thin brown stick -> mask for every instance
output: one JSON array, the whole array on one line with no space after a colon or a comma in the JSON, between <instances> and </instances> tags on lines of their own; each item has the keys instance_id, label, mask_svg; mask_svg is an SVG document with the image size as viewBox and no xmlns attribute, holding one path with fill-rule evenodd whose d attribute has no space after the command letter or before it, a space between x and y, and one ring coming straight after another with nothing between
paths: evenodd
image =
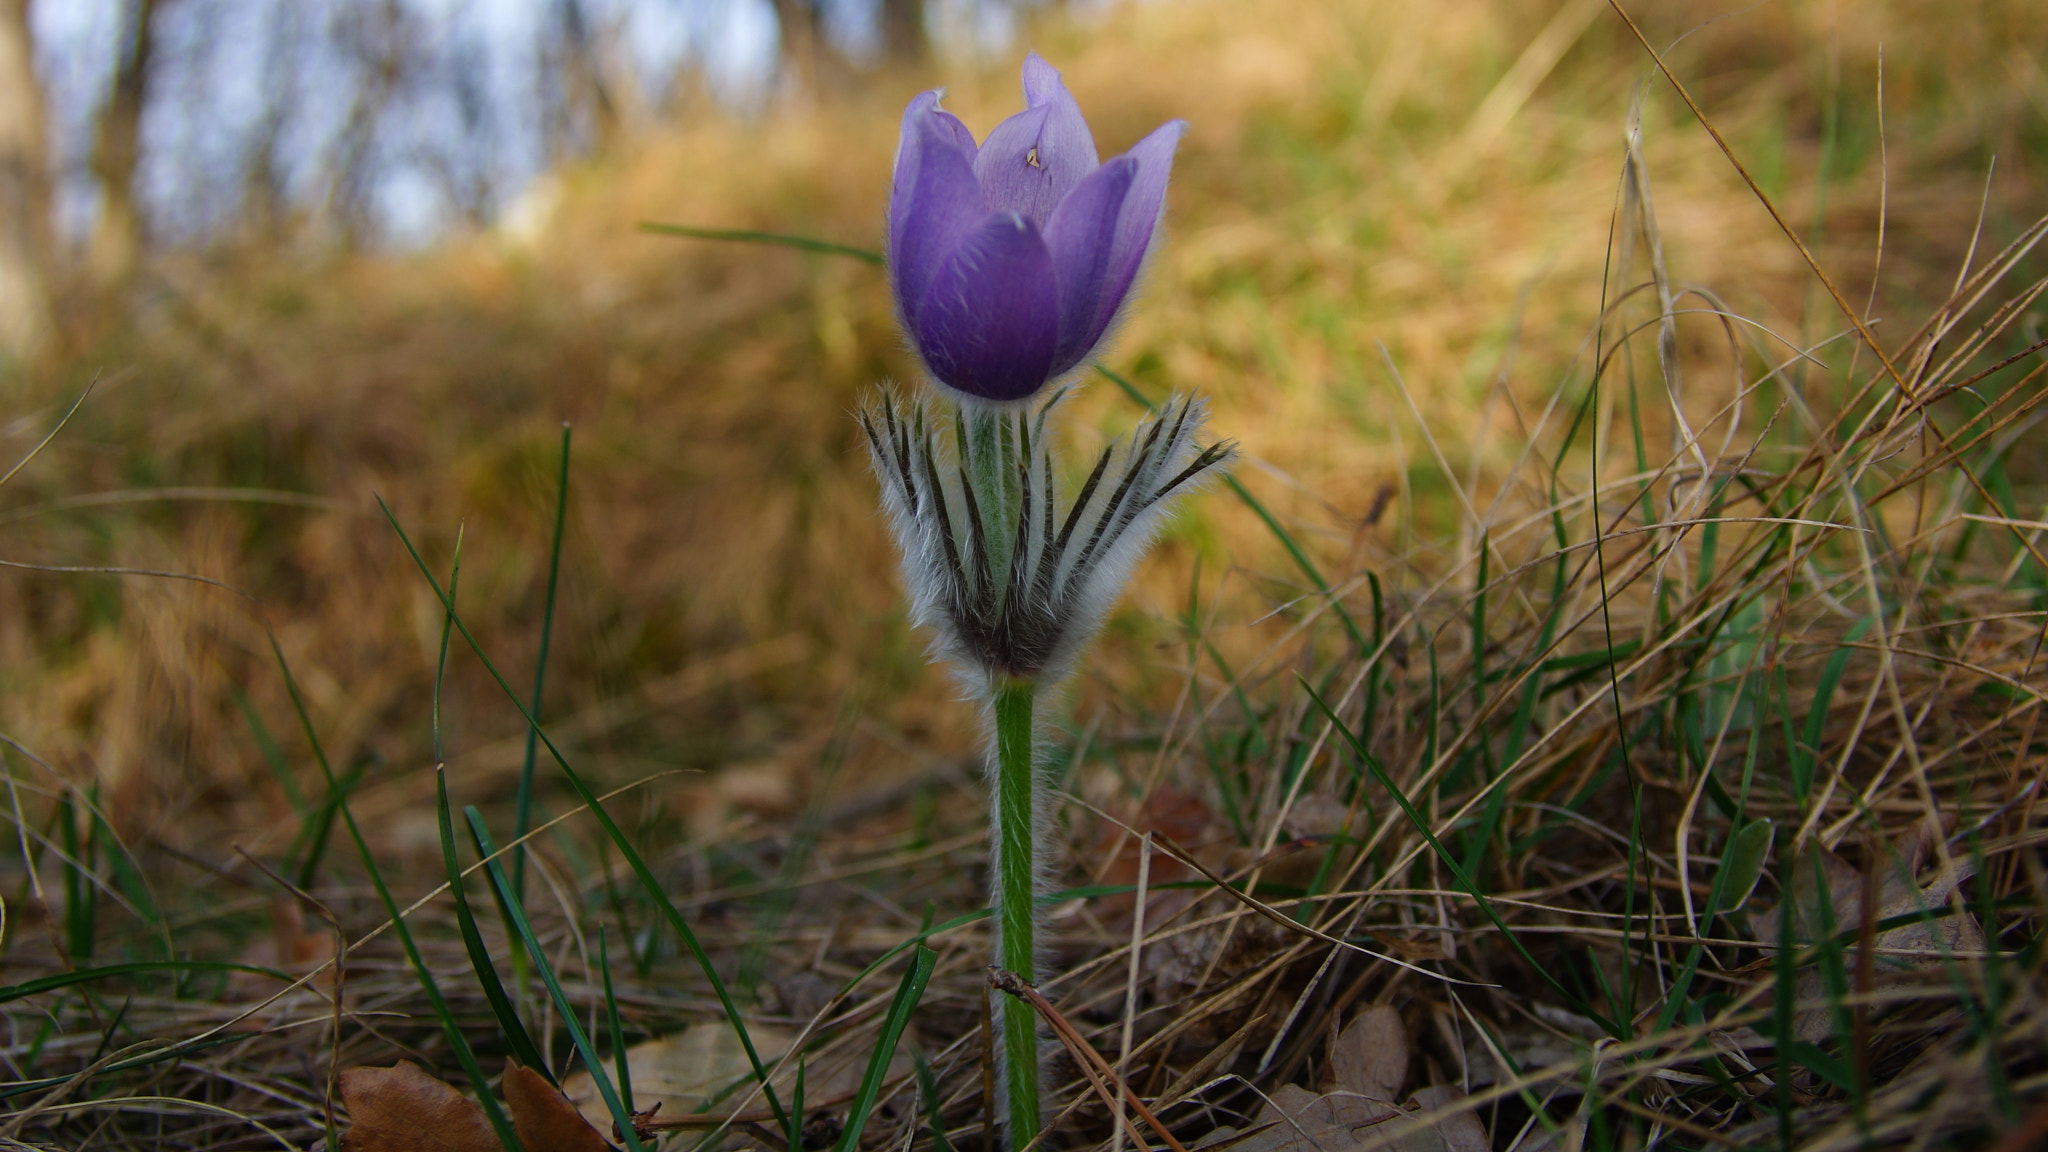
<instances>
[{"instance_id":1,"label":"thin brown stick","mask_svg":"<svg viewBox=\"0 0 2048 1152\"><path fill-rule=\"evenodd\" d=\"M1113 1083L1131 1107L1163 1140L1173 1152L1189 1152L1184 1146L1038 989L1017 975L991 965L988 970L988 986L1026 1002L1044 1019L1075 1057L1079 1065L1109 1107L1113 1117L1130 1128L1135 1142L1143 1144L1135 1127L1119 1107L1108 1085Z\"/></svg>"}]
</instances>

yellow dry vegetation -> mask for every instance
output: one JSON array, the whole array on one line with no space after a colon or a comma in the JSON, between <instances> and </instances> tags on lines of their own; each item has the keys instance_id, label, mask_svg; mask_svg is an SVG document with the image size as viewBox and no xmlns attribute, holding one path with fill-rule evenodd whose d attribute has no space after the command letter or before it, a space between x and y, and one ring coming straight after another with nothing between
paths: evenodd
<instances>
[{"instance_id":1,"label":"yellow dry vegetation","mask_svg":"<svg viewBox=\"0 0 2048 1152\"><path fill-rule=\"evenodd\" d=\"M705 109L691 124L546 180L506 228L407 256L317 254L247 245L164 257L148 274L130 315L77 337L75 355L11 397L8 445L26 450L89 377L102 381L76 421L4 494L8 560L197 572L247 592L140 577L0 575L0 725L69 781L97 780L121 834L198 849L223 826L260 853L296 826L236 694L275 737L305 792L316 780L268 650L274 630L337 769L370 763L358 809L378 836L430 846L431 825L399 818L431 794L429 706L442 614L375 505L381 496L445 575L462 528L461 605L514 684L529 684L540 630L555 459L562 421L575 426L571 508L547 710L597 777L615 783L664 769L815 762L849 700L869 710L861 763L887 775L972 749L971 726L906 629L851 407L875 381L908 373L880 270L850 259L644 235L639 221L776 230L877 247L898 113L912 91L937 84L978 133L1019 105L1013 59L957 60L744 117ZM1560 386L1584 387L1594 315L1644 271L1609 267L1609 242L1633 107L1670 275L1789 340L1816 343L1842 326L1791 247L1605 3L1501 0L1181 0L1130 5L1029 30L1036 48L1062 68L1109 154L1171 115L1193 123L1177 164L1165 244L1108 360L1156 398L1177 387L1213 397L1213 425L1245 446L1240 475L1336 581L1385 556L1446 560L1477 509L1526 480L1516 461ZM1888 212L1878 318L1945 296L1983 208L1987 252L2042 209L2048 135L2048 8L2028 2L1866 4L1797 0L1746 8L1692 1L1629 7L1853 301L1869 292L1882 203ZM1260 616L1306 589L1264 525L1220 491L1194 502L1140 576L1077 694L1083 724L1114 700L1170 708L1186 650L1175 625L1200 556L1202 612L1221 651L1253 661L1288 623ZM520 725L474 660L453 659L443 721L458 802L508 794ZM1713 316L1681 321L1688 421L1705 426L1726 401L1733 365ZM1080 452L1129 426L1136 409L1107 381L1087 379L1066 420ZM1668 445L1669 421L1653 368L1638 367L1646 438ZM1627 435L1626 410L1608 409L1608 433ZM1881 45L1886 133L1875 114ZM1745 326L1744 347L1785 349Z\"/></svg>"}]
</instances>

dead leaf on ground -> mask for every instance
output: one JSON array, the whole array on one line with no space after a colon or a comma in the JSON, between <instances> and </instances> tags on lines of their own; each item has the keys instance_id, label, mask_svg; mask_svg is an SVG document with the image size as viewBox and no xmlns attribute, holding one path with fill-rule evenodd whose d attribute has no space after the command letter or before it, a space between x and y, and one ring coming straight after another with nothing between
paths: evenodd
<instances>
[{"instance_id":1,"label":"dead leaf on ground","mask_svg":"<svg viewBox=\"0 0 2048 1152\"><path fill-rule=\"evenodd\" d=\"M1389 1004L1368 1005L1329 1044L1328 1062L1333 1090L1319 1095L1297 1085L1285 1085L1273 1092L1243 1139L1229 1146L1231 1152L1488 1152L1489 1146L1484 1128L1470 1111L1460 1112L1420 1130L1409 1129L1405 1117L1449 1107L1465 1097L1455 1087L1427 1087L1413 1094L1404 1108L1394 1104L1410 1072L1411 1041L1399 1011ZM1204 1146L1221 1148L1213 1139Z\"/></svg>"},{"instance_id":2,"label":"dead leaf on ground","mask_svg":"<svg viewBox=\"0 0 2048 1152\"><path fill-rule=\"evenodd\" d=\"M1488 1152L1489 1144L1484 1128L1470 1111L1456 1113L1427 1128L1402 1130L1411 1122L1406 1117L1454 1105L1464 1097L1455 1087L1424 1088L1413 1095L1405 1108L1342 1091L1318 1096L1296 1085L1286 1085L1273 1092L1244 1139L1228 1143L1229 1129L1218 1130L1218 1139L1205 1142L1205 1147L1220 1149L1227 1143L1229 1152Z\"/></svg>"},{"instance_id":3,"label":"dead leaf on ground","mask_svg":"<svg viewBox=\"0 0 2048 1152\"><path fill-rule=\"evenodd\" d=\"M1916 970L1942 962L1943 955L1981 952L1988 946L1977 919L1967 912L1949 912L1949 903L1959 886L1974 874L1974 861L1966 856L1952 859L1923 885L1917 878L1940 831L1922 821L1878 853L1869 866L1876 874L1860 870L1826 848L1814 843L1796 864L1792 892L1795 933L1800 944L1812 944L1865 924L1865 895L1875 880L1876 908L1870 924L1925 911L1936 917L1877 932L1871 966L1873 985L1881 986L1911 979ZM1836 1014L1824 1007L1803 1012L1795 1024L1795 1033L1803 1040L1819 1042L1832 1037ZM1825 999L1828 991L1819 971L1807 970L1801 977L1796 995L1805 1003ZM1857 944L1851 943L1844 948L1844 964L1855 979Z\"/></svg>"},{"instance_id":4,"label":"dead leaf on ground","mask_svg":"<svg viewBox=\"0 0 2048 1152\"><path fill-rule=\"evenodd\" d=\"M502 1152L501 1145L478 1103L410 1062L402 1061L389 1068L361 1066L346 1069L339 1076L339 1090L351 1124L341 1141L343 1152Z\"/></svg>"},{"instance_id":5,"label":"dead leaf on ground","mask_svg":"<svg viewBox=\"0 0 2048 1152\"><path fill-rule=\"evenodd\" d=\"M1090 858L1116 853L1100 873L1100 882L1106 886L1133 887L1139 879L1144 833L1151 832L1198 853L1224 825L1218 815L1196 795L1168 787L1155 788L1140 808L1118 813L1127 828L1105 820ZM1120 893L1093 900L1091 910L1110 933L1128 932L1136 907L1136 893ZM1198 874L1155 842L1146 871L1148 887L1195 879ZM1174 915L1199 895L1185 890L1167 889L1147 892L1147 922L1155 925Z\"/></svg>"},{"instance_id":6,"label":"dead leaf on ground","mask_svg":"<svg viewBox=\"0 0 2048 1152\"><path fill-rule=\"evenodd\" d=\"M514 1064L507 1068L501 1087L515 1131L529 1152L611 1152L611 1147L564 1093L536 1071Z\"/></svg>"},{"instance_id":7,"label":"dead leaf on ground","mask_svg":"<svg viewBox=\"0 0 2048 1152\"><path fill-rule=\"evenodd\" d=\"M745 1051L730 1027L723 1022L696 1025L678 1033L637 1044L626 1050L636 1108L643 1111L659 1106L658 1116L688 1115L752 1074ZM587 1069L564 1078L563 1091L589 1123L607 1128L613 1120ZM756 1025L748 1030L761 1060L771 1066L787 1051L796 1036L784 1028ZM824 1099L830 1089L818 1079L817 1069L806 1069L806 1095L812 1099ZM745 1086L723 1098L724 1107L740 1106L751 1095ZM787 1080L777 1079L778 1089L787 1100L794 1073L793 1065ZM745 1108L764 1109L766 1104L757 1100Z\"/></svg>"},{"instance_id":8,"label":"dead leaf on ground","mask_svg":"<svg viewBox=\"0 0 2048 1152\"><path fill-rule=\"evenodd\" d=\"M1474 1112L1468 1109L1443 1118L1431 1130L1413 1135L1403 1146L1408 1152L1424 1152L1440 1148L1442 1152L1489 1152L1490 1144L1485 1129ZM1410 1097L1410 1107L1418 1112L1431 1112L1455 1106L1467 1096L1455 1086L1437 1085L1420 1089ZM1435 1136L1436 1144L1417 1138Z\"/></svg>"},{"instance_id":9,"label":"dead leaf on ground","mask_svg":"<svg viewBox=\"0 0 2048 1152\"><path fill-rule=\"evenodd\" d=\"M1329 1053L1330 1084L1335 1090L1356 1093L1375 1100L1395 1100L1407 1079L1410 1056L1410 1041L1398 1010L1391 1005L1375 1004L1367 1007L1331 1041Z\"/></svg>"},{"instance_id":10,"label":"dead leaf on ground","mask_svg":"<svg viewBox=\"0 0 2048 1152\"><path fill-rule=\"evenodd\" d=\"M257 938L239 958L242 964L280 970L297 979L335 960L340 943L332 928L322 924L309 930L304 909L299 899L286 894L272 900L272 934ZM265 999L277 993L278 985L273 977L238 971L229 977L225 998L234 1002ZM311 983L323 992L333 989L336 971L330 966Z\"/></svg>"}]
</instances>

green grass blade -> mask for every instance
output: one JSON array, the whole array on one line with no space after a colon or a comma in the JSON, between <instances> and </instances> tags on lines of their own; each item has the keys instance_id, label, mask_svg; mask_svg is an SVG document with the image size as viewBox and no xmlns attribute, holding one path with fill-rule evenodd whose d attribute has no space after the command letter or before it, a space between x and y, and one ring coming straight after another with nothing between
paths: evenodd
<instances>
[{"instance_id":1,"label":"green grass blade","mask_svg":"<svg viewBox=\"0 0 2048 1152\"><path fill-rule=\"evenodd\" d=\"M560 564L568 494L572 428L565 422L562 429L556 502L541 631L529 712L536 719L540 716L559 585ZM524 839L531 827L532 795L537 752L536 728L528 728L515 805L514 845L511 866L514 890L523 900L526 857ZM455 596L451 579L450 600Z\"/></svg>"},{"instance_id":2,"label":"green grass blade","mask_svg":"<svg viewBox=\"0 0 2048 1152\"><path fill-rule=\"evenodd\" d=\"M408 925L344 799L338 803L339 812L398 937L440 1024L484 1109L488 1121L508 1152L525 1152L507 1116L487 1087L488 1081L419 950ZM339 795L339 788L331 766L275 635L269 638L290 699L331 793Z\"/></svg>"},{"instance_id":3,"label":"green grass blade","mask_svg":"<svg viewBox=\"0 0 2048 1152\"><path fill-rule=\"evenodd\" d=\"M919 944L892 1002L851 1109L836 1152L857 1152L859 1139L875 1103L901 1037L920 999L936 965L937 953Z\"/></svg>"},{"instance_id":4,"label":"green grass blade","mask_svg":"<svg viewBox=\"0 0 2048 1152\"><path fill-rule=\"evenodd\" d=\"M609 963L607 938L604 929L599 927L600 957L609 1036L614 1058L616 1081L620 1097L626 1110L630 1114L635 1110L630 1068L622 1021L619 1011Z\"/></svg>"},{"instance_id":5,"label":"green grass blade","mask_svg":"<svg viewBox=\"0 0 2048 1152\"><path fill-rule=\"evenodd\" d=\"M876 251L798 235L739 229L704 228L656 222L641 222L637 228L642 233L700 239L783 246L820 254L845 256L878 266L885 263L884 255Z\"/></svg>"},{"instance_id":6,"label":"green grass blade","mask_svg":"<svg viewBox=\"0 0 2048 1152\"><path fill-rule=\"evenodd\" d=\"M288 985L294 978L279 969L239 963L191 960L163 960L126 962L65 972L0 987L0 1005L40 993L109 978L151 972L168 971L239 972L270 977Z\"/></svg>"},{"instance_id":7,"label":"green grass blade","mask_svg":"<svg viewBox=\"0 0 2048 1152\"><path fill-rule=\"evenodd\" d=\"M452 629L445 613L444 618L430 700L430 722L433 756L437 765L445 761L445 755L441 722L441 699ZM459 582L464 535L462 529L458 527L451 565L451 573L448 588L449 598L452 603L459 594Z\"/></svg>"},{"instance_id":8,"label":"green grass blade","mask_svg":"<svg viewBox=\"0 0 2048 1152\"><path fill-rule=\"evenodd\" d=\"M1396 802L1404 814L1451 873L1458 884L1475 902L1481 911L1539 977L1568 1002L1574 1010L1592 1020L1617 1039L1625 1039L1625 1031L1563 985L1549 969L1535 959L1465 872L1459 861L1442 845L1420 813L1393 781L1379 762L1307 681L1297 676L1303 688L1333 726L1346 740L1375 778Z\"/></svg>"},{"instance_id":9,"label":"green grass blade","mask_svg":"<svg viewBox=\"0 0 2048 1152\"><path fill-rule=\"evenodd\" d=\"M539 1073L552 1084L556 1082L551 1070L523 1024L515 1006L506 992L483 940L467 896L459 863L444 770L437 769L437 815L444 862L461 935L479 984L515 1057L522 1065Z\"/></svg>"},{"instance_id":10,"label":"green grass blade","mask_svg":"<svg viewBox=\"0 0 2048 1152\"><path fill-rule=\"evenodd\" d=\"M262 759L273 775L291 808L303 817L307 811L307 804L290 770L288 760L249 699L237 686L231 684L226 687L230 698L244 717Z\"/></svg>"},{"instance_id":11,"label":"green grass blade","mask_svg":"<svg viewBox=\"0 0 2048 1152\"><path fill-rule=\"evenodd\" d=\"M1742 907L1753 892L1762 875L1775 839L1775 826L1769 818L1759 818L1749 822L1733 835L1723 856L1720 871L1727 879L1724 910L1732 912Z\"/></svg>"},{"instance_id":12,"label":"green grass blade","mask_svg":"<svg viewBox=\"0 0 2048 1152\"><path fill-rule=\"evenodd\" d=\"M369 764L365 761L353 765L337 784L330 779L326 794L307 821L303 823L289 856L299 859L299 869L294 883L302 890L310 890L324 857L338 813L362 778ZM304 844L303 850L298 846L302 840Z\"/></svg>"},{"instance_id":13,"label":"green grass blade","mask_svg":"<svg viewBox=\"0 0 2048 1152\"><path fill-rule=\"evenodd\" d=\"M934 1076L928 1061L921 1050L914 1049L912 1055L921 1103L926 1113L927 1123L932 1139L932 1152L954 1152L943 1119L941 1109L942 1102Z\"/></svg>"},{"instance_id":14,"label":"green grass blade","mask_svg":"<svg viewBox=\"0 0 2048 1152\"><path fill-rule=\"evenodd\" d=\"M633 1126L631 1115L576 1017L576 1008L567 996L552 965L548 960L516 894L510 890L509 879L496 858L496 851L480 814L474 807L466 806L464 812L473 834L485 851L487 875L505 900L529 957L555 1005L572 1043L585 1066L626 1142L629 1152L641 1152L642 1147Z\"/></svg>"},{"instance_id":15,"label":"green grass blade","mask_svg":"<svg viewBox=\"0 0 2048 1152\"><path fill-rule=\"evenodd\" d=\"M745 1051L751 1067L771 1109L785 1131L794 1131L731 994L693 930L668 896L666 890L587 783L547 735L456 612L411 541L390 510L379 497L380 509L406 548L420 574L448 610L458 632L561 769L566 780L612 841L705 975Z\"/></svg>"},{"instance_id":16,"label":"green grass blade","mask_svg":"<svg viewBox=\"0 0 2048 1152\"><path fill-rule=\"evenodd\" d=\"M1873 619L1865 617L1850 628L1845 638L1845 644L1830 655L1816 686L1815 695L1809 710L1800 745L1791 752L1791 764L1796 794L1802 804L1806 802L1810 793L1833 695L1846 671L1847 664L1854 650L1851 646L1870 628Z\"/></svg>"}]
</instances>

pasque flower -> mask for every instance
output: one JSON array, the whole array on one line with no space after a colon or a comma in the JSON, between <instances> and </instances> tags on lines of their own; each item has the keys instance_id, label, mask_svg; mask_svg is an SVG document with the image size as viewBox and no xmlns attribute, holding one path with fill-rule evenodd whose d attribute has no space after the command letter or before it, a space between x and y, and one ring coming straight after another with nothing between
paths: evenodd
<instances>
[{"instance_id":1,"label":"pasque flower","mask_svg":"<svg viewBox=\"0 0 2048 1152\"><path fill-rule=\"evenodd\" d=\"M889 261L895 298L905 329L932 376L957 394L995 403L1023 400L1082 362L1103 338L1131 292L1160 219L1174 152L1186 125L1176 119L1155 130L1123 155L1099 163L1091 131L1057 70L1033 53L1022 67L1027 109L999 124L979 147L962 121L939 106L940 91L920 93L906 109L896 161L888 222Z\"/></svg>"},{"instance_id":2,"label":"pasque flower","mask_svg":"<svg viewBox=\"0 0 2048 1152\"><path fill-rule=\"evenodd\" d=\"M1124 306L1156 232L1181 121L1162 126L1124 155L1099 164L1089 128L1055 70L1034 54L1023 65L1027 109L998 126L981 146L931 91L914 98L905 114L889 211L889 265L900 318L940 395L881 391L860 416L900 554L915 622L932 630L935 655L952 664L984 707L990 751L990 896L997 965L1028 980L1038 973L1036 902L1048 873L1050 795L1037 760L1036 698L1066 677L1176 500L1229 465L1232 445L1202 443L1205 405L1178 395L1105 451L1071 494L1047 425L1066 388L1023 404L1090 355ZM1042 1119L1039 1073L1043 1052L1031 1009L1008 1000L1000 1006L1001 1120L1009 1152L1024 1152L1038 1142Z\"/></svg>"}]
</instances>

